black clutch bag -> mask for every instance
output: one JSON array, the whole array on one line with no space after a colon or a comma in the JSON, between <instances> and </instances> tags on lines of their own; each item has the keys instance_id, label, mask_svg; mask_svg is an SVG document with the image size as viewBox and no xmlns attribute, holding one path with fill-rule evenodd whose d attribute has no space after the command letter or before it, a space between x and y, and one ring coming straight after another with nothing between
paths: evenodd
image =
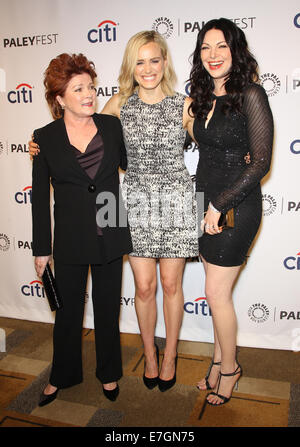
<instances>
[{"instance_id":1,"label":"black clutch bag","mask_svg":"<svg viewBox=\"0 0 300 447\"><path fill-rule=\"evenodd\" d=\"M234 228L234 211L232 207L226 214L221 214L218 224L218 226L224 229Z\"/></svg>"},{"instance_id":2,"label":"black clutch bag","mask_svg":"<svg viewBox=\"0 0 300 447\"><path fill-rule=\"evenodd\" d=\"M51 310L54 311L60 309L63 305L61 297L57 288L57 285L51 269L49 263L47 263L42 278L43 283L46 294Z\"/></svg>"}]
</instances>

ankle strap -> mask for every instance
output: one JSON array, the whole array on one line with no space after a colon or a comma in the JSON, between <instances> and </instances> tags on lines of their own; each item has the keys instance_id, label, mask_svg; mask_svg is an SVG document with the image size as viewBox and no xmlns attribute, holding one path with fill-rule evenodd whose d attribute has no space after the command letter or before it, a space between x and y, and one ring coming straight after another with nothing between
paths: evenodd
<instances>
[{"instance_id":1,"label":"ankle strap","mask_svg":"<svg viewBox=\"0 0 300 447\"><path fill-rule=\"evenodd\" d=\"M232 373L224 373L220 372L220 375L223 376L234 376L240 373L241 371L241 367L238 363L238 365L234 372Z\"/></svg>"}]
</instances>

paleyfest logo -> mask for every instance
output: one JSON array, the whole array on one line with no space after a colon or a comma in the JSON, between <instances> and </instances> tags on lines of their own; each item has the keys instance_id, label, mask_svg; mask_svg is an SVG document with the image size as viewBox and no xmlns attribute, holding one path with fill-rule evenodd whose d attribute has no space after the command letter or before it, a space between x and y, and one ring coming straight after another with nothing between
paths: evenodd
<instances>
[{"instance_id":1,"label":"paleyfest logo","mask_svg":"<svg viewBox=\"0 0 300 447\"><path fill-rule=\"evenodd\" d=\"M265 73L260 77L260 81L262 86L265 90L268 96L273 96L279 92L281 86L281 82L277 75L273 73Z\"/></svg>"},{"instance_id":2,"label":"paleyfest logo","mask_svg":"<svg viewBox=\"0 0 300 447\"><path fill-rule=\"evenodd\" d=\"M270 312L268 308L264 304L260 303L256 303L252 305L251 305L248 311L248 315L251 320L256 323L264 323L269 318Z\"/></svg>"},{"instance_id":3,"label":"paleyfest logo","mask_svg":"<svg viewBox=\"0 0 300 447\"><path fill-rule=\"evenodd\" d=\"M295 69L294 69L291 76L292 84L292 92L299 93L300 91L300 69L299 67Z\"/></svg>"},{"instance_id":4,"label":"paleyfest logo","mask_svg":"<svg viewBox=\"0 0 300 447\"><path fill-rule=\"evenodd\" d=\"M8 251L10 247L10 240L8 236L6 234L0 233L0 250L3 251Z\"/></svg>"},{"instance_id":5,"label":"paleyfest logo","mask_svg":"<svg viewBox=\"0 0 300 447\"><path fill-rule=\"evenodd\" d=\"M97 28L89 30L87 36L89 42L92 43L115 42L117 39L117 27L119 24L111 20L102 20L97 27Z\"/></svg>"},{"instance_id":6,"label":"paleyfest logo","mask_svg":"<svg viewBox=\"0 0 300 447\"><path fill-rule=\"evenodd\" d=\"M263 194L262 197L263 212L264 216L268 216L274 213L276 209L277 205L276 200L269 194Z\"/></svg>"},{"instance_id":7,"label":"paleyfest logo","mask_svg":"<svg viewBox=\"0 0 300 447\"><path fill-rule=\"evenodd\" d=\"M11 143L7 141L6 142L0 141L0 157L4 152L8 153L17 154L23 153L22 154L26 153L27 154L29 153L29 149L26 143L18 143L20 142L15 143Z\"/></svg>"},{"instance_id":8,"label":"paleyfest logo","mask_svg":"<svg viewBox=\"0 0 300 447\"><path fill-rule=\"evenodd\" d=\"M46 45L50 45L55 44L57 43L57 39L58 33L50 33L52 34L37 35L31 36L27 36L8 38L4 38L3 40L3 44L4 48L12 48L33 46Z\"/></svg>"},{"instance_id":9,"label":"paleyfest logo","mask_svg":"<svg viewBox=\"0 0 300 447\"><path fill-rule=\"evenodd\" d=\"M160 34L165 38L167 39L168 38L172 35L174 28L173 23L168 18L164 17L158 17L154 22L151 28Z\"/></svg>"}]
</instances>

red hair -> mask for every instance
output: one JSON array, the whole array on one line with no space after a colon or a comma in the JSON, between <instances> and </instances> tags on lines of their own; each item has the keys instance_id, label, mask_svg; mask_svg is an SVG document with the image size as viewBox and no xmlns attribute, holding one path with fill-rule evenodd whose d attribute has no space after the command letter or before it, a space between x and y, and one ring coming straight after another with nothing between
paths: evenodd
<instances>
[{"instance_id":1,"label":"red hair","mask_svg":"<svg viewBox=\"0 0 300 447\"><path fill-rule=\"evenodd\" d=\"M71 54L64 53L51 60L49 65L44 74L45 96L51 111L53 118L56 119L63 117L63 112L61 107L56 99L57 96L63 96L66 90L68 84L72 77L75 75L86 73L90 75L93 81L97 76L95 69L94 63L90 61L82 54Z\"/></svg>"}]
</instances>

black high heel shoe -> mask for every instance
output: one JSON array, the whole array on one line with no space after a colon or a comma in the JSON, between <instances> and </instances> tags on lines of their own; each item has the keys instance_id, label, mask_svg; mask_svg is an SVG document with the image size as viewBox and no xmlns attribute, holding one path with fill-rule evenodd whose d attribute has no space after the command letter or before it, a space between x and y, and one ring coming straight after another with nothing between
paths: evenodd
<instances>
[{"instance_id":1,"label":"black high heel shoe","mask_svg":"<svg viewBox=\"0 0 300 447\"><path fill-rule=\"evenodd\" d=\"M204 379L205 380L206 390L212 390L214 387L211 386L208 380L213 366L220 366L221 364L221 362L215 362L212 360L206 375ZM200 388L197 384L197 388L200 390L205 390L201 388Z\"/></svg>"},{"instance_id":2,"label":"black high heel shoe","mask_svg":"<svg viewBox=\"0 0 300 447\"><path fill-rule=\"evenodd\" d=\"M117 398L119 394L119 388L118 383L117 385L114 389L110 390L105 389L103 386L102 384L102 387L104 396L111 401L115 401Z\"/></svg>"},{"instance_id":3,"label":"black high heel shoe","mask_svg":"<svg viewBox=\"0 0 300 447\"><path fill-rule=\"evenodd\" d=\"M164 392L168 390L174 386L176 382L176 372L177 366L178 354L176 354L175 361L175 370L173 378L169 380L164 380L159 377L158 378L158 382L159 390L162 392Z\"/></svg>"},{"instance_id":4,"label":"black high heel shoe","mask_svg":"<svg viewBox=\"0 0 300 447\"><path fill-rule=\"evenodd\" d=\"M41 407L45 406L49 404L56 399L57 395L58 395L59 389L56 390L56 391L52 393L47 395L43 392L40 397L39 406L40 407Z\"/></svg>"},{"instance_id":5,"label":"black high heel shoe","mask_svg":"<svg viewBox=\"0 0 300 447\"><path fill-rule=\"evenodd\" d=\"M232 396L233 389L237 386L238 381L242 375L243 372L241 367L238 363L237 366L234 372L232 373L219 373L218 385L217 390L216 392L212 392L207 395L207 397L211 395L216 396L223 400L219 403L213 403L209 402L206 397L206 399L208 404L215 406L217 406L225 404L229 402ZM223 376L224 377L232 377L237 375L239 375L233 387L232 388L231 393L229 397L219 394L220 383Z\"/></svg>"},{"instance_id":6,"label":"black high heel shoe","mask_svg":"<svg viewBox=\"0 0 300 447\"><path fill-rule=\"evenodd\" d=\"M153 378L149 378L145 376L145 362L144 364L144 368L143 381L146 387L151 390L151 389L155 388L156 385L157 387L159 377L157 376ZM159 349L157 345L155 344L156 351L156 355L158 367L159 369Z\"/></svg>"}]
</instances>

